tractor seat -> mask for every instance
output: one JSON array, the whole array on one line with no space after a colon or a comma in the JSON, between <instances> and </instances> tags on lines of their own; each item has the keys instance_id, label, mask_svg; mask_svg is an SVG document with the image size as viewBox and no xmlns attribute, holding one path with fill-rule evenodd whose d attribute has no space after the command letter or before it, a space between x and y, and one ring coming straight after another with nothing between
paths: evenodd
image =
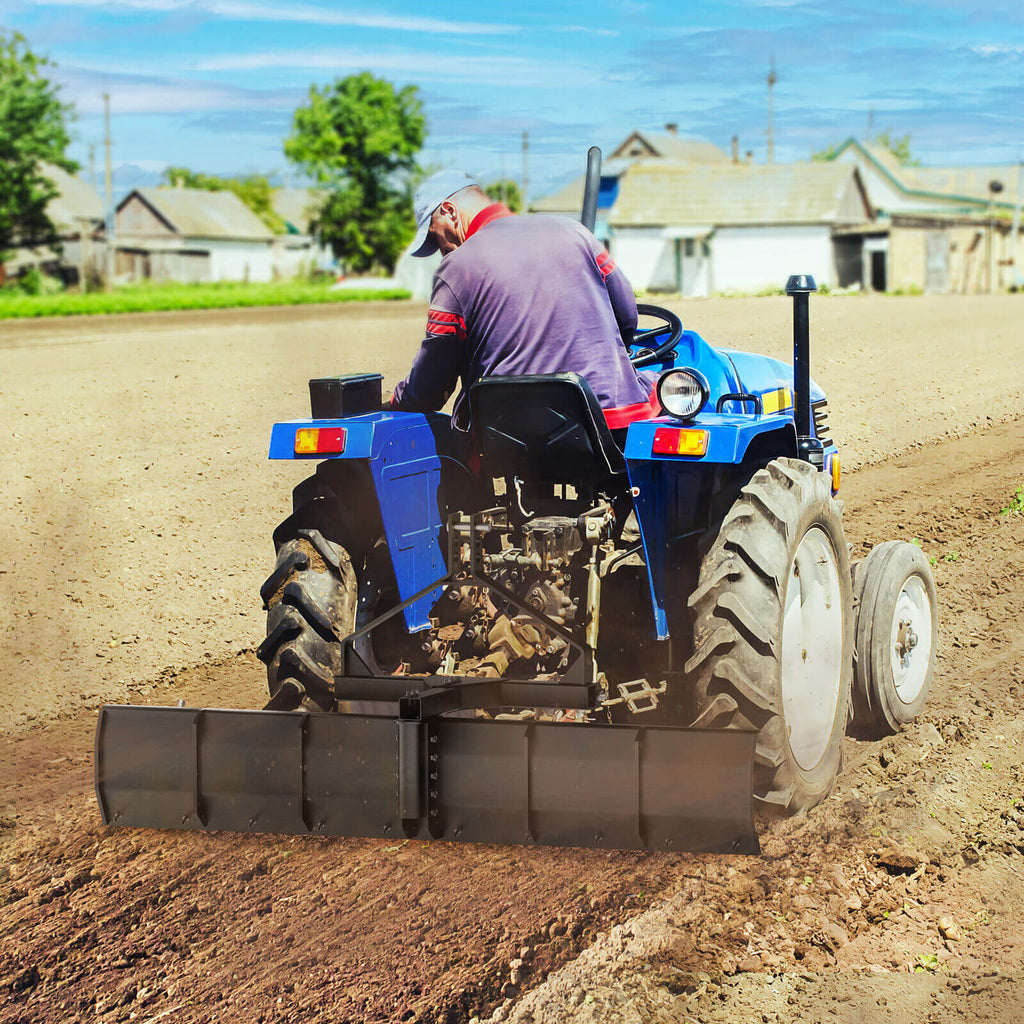
<instances>
[{"instance_id":1,"label":"tractor seat","mask_svg":"<svg viewBox=\"0 0 1024 1024\"><path fill-rule=\"evenodd\" d=\"M474 438L484 473L493 477L515 477L535 483L586 483L589 491L605 490L610 485L622 485L627 477L624 455L614 441L599 404L588 382L580 374L566 372L554 374L482 377L470 387L469 398Z\"/></svg>"}]
</instances>

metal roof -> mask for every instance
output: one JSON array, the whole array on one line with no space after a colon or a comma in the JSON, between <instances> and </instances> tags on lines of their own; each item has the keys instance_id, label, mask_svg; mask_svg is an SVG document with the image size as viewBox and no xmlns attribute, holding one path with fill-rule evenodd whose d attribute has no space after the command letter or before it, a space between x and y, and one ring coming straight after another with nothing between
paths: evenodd
<instances>
[{"instance_id":1,"label":"metal roof","mask_svg":"<svg viewBox=\"0 0 1024 1024\"><path fill-rule=\"evenodd\" d=\"M723 164L729 162L729 158L723 150L709 142L681 137L672 132L647 132L635 131L610 154L610 159L633 159L658 158L680 162L706 164Z\"/></svg>"},{"instance_id":2,"label":"metal roof","mask_svg":"<svg viewBox=\"0 0 1024 1024\"><path fill-rule=\"evenodd\" d=\"M658 161L637 163L619 179L619 197L607 217L612 227L687 225L819 224L861 223L872 218L858 170L847 164L744 165L740 164L677 166Z\"/></svg>"},{"instance_id":3,"label":"metal roof","mask_svg":"<svg viewBox=\"0 0 1024 1024\"><path fill-rule=\"evenodd\" d=\"M675 164L723 165L730 160L721 149L709 142L682 138L672 132L648 132L634 131L602 161L601 178L621 178L639 160L655 160ZM585 176L581 176L554 193L531 202L530 209L538 212L579 214L582 205Z\"/></svg>"},{"instance_id":4,"label":"metal roof","mask_svg":"<svg viewBox=\"0 0 1024 1024\"><path fill-rule=\"evenodd\" d=\"M104 203L96 189L90 184L52 164L44 163L41 167L42 174L49 179L58 190L58 195L47 204L47 214L59 232L82 231L82 221L101 222L104 218Z\"/></svg>"},{"instance_id":5,"label":"metal roof","mask_svg":"<svg viewBox=\"0 0 1024 1024\"><path fill-rule=\"evenodd\" d=\"M850 138L835 152L834 161L849 150L859 151L871 163L898 189L909 196L937 201L945 205L968 203L987 206L991 196L996 206L1006 210L1018 201L1020 173L1018 164L948 167L928 167L901 164L886 147ZM994 180L1000 181L1004 187L1002 192L992 196L988 185Z\"/></svg>"},{"instance_id":6,"label":"metal roof","mask_svg":"<svg viewBox=\"0 0 1024 1024\"><path fill-rule=\"evenodd\" d=\"M118 207L123 208L136 194L180 235L191 238L244 240L251 241L271 241L275 236L252 211L232 192L170 187L136 188Z\"/></svg>"},{"instance_id":7,"label":"metal roof","mask_svg":"<svg viewBox=\"0 0 1024 1024\"><path fill-rule=\"evenodd\" d=\"M1001 182L1004 190L993 197L996 201L1004 204L1016 202L1018 191L1018 165L995 165L993 166L950 168L935 168L915 167L902 170L902 174L920 189L934 193L948 193L954 197L968 197L987 204L990 194L989 185L993 180Z\"/></svg>"},{"instance_id":8,"label":"metal roof","mask_svg":"<svg viewBox=\"0 0 1024 1024\"><path fill-rule=\"evenodd\" d=\"M582 208L585 177L581 176L558 191L548 196L543 197L530 203L530 209L537 212L552 213L574 213L578 215Z\"/></svg>"},{"instance_id":9,"label":"metal roof","mask_svg":"<svg viewBox=\"0 0 1024 1024\"><path fill-rule=\"evenodd\" d=\"M315 218L318 208L324 197L321 191L309 188L277 188L271 192L271 205L274 210L290 228L301 234L309 234L311 221Z\"/></svg>"}]
</instances>

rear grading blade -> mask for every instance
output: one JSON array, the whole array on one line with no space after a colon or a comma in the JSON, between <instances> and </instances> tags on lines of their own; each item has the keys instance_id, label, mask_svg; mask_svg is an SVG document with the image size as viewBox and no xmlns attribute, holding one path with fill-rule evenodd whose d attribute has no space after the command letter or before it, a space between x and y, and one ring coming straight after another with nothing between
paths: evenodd
<instances>
[{"instance_id":1,"label":"rear grading blade","mask_svg":"<svg viewBox=\"0 0 1024 1024\"><path fill-rule=\"evenodd\" d=\"M103 820L107 825L364 837L398 837L513 844L757 854L760 848L752 817L752 768L755 734L751 732L447 718L420 722L358 715L106 705L101 711L96 736L96 789Z\"/></svg>"}]
</instances>

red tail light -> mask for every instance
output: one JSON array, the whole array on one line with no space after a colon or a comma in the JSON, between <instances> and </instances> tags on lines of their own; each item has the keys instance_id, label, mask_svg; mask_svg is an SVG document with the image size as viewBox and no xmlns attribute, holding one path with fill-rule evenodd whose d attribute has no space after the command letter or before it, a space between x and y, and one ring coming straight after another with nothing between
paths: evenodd
<instances>
[{"instance_id":1,"label":"red tail light","mask_svg":"<svg viewBox=\"0 0 1024 1024\"><path fill-rule=\"evenodd\" d=\"M652 447L652 454L684 455L694 457L700 457L706 454L708 443L708 431L700 429L693 429L662 427L655 431Z\"/></svg>"},{"instance_id":2,"label":"red tail light","mask_svg":"<svg viewBox=\"0 0 1024 1024\"><path fill-rule=\"evenodd\" d=\"M339 454L344 452L346 441L346 428L300 428L296 431L294 449L295 455L308 455Z\"/></svg>"}]
</instances>

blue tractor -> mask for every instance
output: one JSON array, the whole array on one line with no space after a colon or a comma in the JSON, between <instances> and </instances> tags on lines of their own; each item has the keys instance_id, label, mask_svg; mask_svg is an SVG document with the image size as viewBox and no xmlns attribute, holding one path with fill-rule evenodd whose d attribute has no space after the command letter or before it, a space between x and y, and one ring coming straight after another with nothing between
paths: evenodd
<instances>
[{"instance_id":1,"label":"blue tractor","mask_svg":"<svg viewBox=\"0 0 1024 1024\"><path fill-rule=\"evenodd\" d=\"M809 297L815 282L797 275L787 285L794 302L794 364L713 347L666 310L643 305L640 313L657 321L630 346L633 364L658 372L652 408L626 424L606 417L585 380L573 373L480 379L470 388L471 436L454 430L448 416L383 410L379 374L311 380L311 417L274 425L269 457L316 462L315 471L294 491L292 512L275 531L276 564L262 589L268 633L257 654L267 665L270 699L264 711L107 706L98 726L96 781L104 821L129 825L749 853L759 850L753 811L799 812L828 796L839 770L846 727L877 737L917 716L929 691L937 634L935 590L927 560L915 545L881 544L852 569L841 521L839 454L828 430L825 396L809 377ZM583 219L592 227L600 161L591 154Z\"/></svg>"}]
</instances>

